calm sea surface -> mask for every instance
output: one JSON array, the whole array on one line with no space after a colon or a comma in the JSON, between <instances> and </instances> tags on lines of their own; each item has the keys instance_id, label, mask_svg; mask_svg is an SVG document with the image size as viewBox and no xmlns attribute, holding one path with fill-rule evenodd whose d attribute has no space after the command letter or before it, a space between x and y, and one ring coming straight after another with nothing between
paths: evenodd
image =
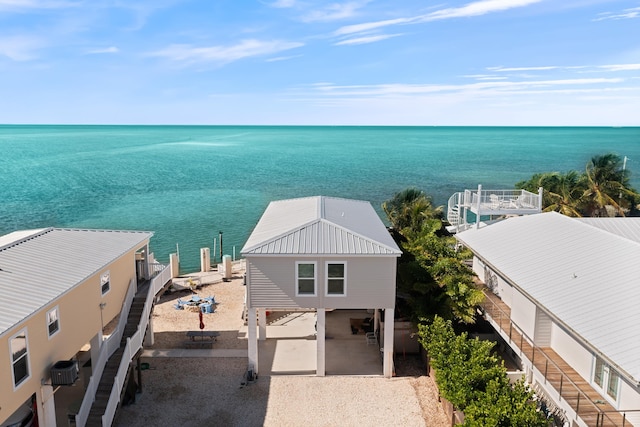
<instances>
[{"instance_id":1,"label":"calm sea surface","mask_svg":"<svg viewBox=\"0 0 640 427\"><path fill-rule=\"evenodd\" d=\"M223 253L236 256L268 203L272 200L305 196L324 195L367 200L382 214L380 204L405 187L415 186L429 193L437 204L445 204L452 193L482 184L486 188L508 188L537 172L582 170L590 156L611 152L630 157L626 167L632 172L632 185L640 190L640 128L525 128L473 127L266 127L232 126L21 126L0 125L0 235L16 230L51 226L147 230L156 232L151 243L157 258L166 262L179 243L183 271L199 270L199 247L213 247L213 240L223 230Z\"/></svg>"}]
</instances>

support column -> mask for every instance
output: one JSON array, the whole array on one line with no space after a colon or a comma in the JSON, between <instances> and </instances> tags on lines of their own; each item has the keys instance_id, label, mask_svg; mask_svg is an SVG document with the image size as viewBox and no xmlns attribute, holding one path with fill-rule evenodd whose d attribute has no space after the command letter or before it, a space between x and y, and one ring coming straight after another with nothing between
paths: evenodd
<instances>
[{"instance_id":1,"label":"support column","mask_svg":"<svg viewBox=\"0 0 640 427\"><path fill-rule=\"evenodd\" d=\"M323 308L317 308L316 331L317 359L317 363L316 376L325 376L326 364L325 354L326 322L326 310Z\"/></svg>"},{"instance_id":2,"label":"support column","mask_svg":"<svg viewBox=\"0 0 640 427\"><path fill-rule=\"evenodd\" d=\"M145 279L148 280L151 278L150 265L150 251L149 244L146 244L144 250L144 257L143 268L144 270L143 274Z\"/></svg>"},{"instance_id":3,"label":"support column","mask_svg":"<svg viewBox=\"0 0 640 427\"><path fill-rule=\"evenodd\" d=\"M150 316L149 319L148 323L147 332L145 336L144 343L145 346L153 346L154 344L154 335L153 320L153 316Z\"/></svg>"},{"instance_id":4,"label":"support column","mask_svg":"<svg viewBox=\"0 0 640 427\"><path fill-rule=\"evenodd\" d=\"M92 366L96 366L96 363L99 357L100 352L103 341L102 331L99 331L90 341L90 355L92 362ZM93 367L92 370L93 373Z\"/></svg>"},{"instance_id":5,"label":"support column","mask_svg":"<svg viewBox=\"0 0 640 427\"><path fill-rule=\"evenodd\" d=\"M265 308L262 308L258 309L258 319L259 331L258 336L260 341L262 341L266 340L266 310Z\"/></svg>"},{"instance_id":6,"label":"support column","mask_svg":"<svg viewBox=\"0 0 640 427\"><path fill-rule=\"evenodd\" d=\"M56 426L56 421L55 404L53 387L50 385L42 385L40 395L36 394L36 398L38 405L38 417L39 425L44 426Z\"/></svg>"},{"instance_id":7,"label":"support column","mask_svg":"<svg viewBox=\"0 0 640 427\"><path fill-rule=\"evenodd\" d=\"M247 322L248 328L248 362L250 366L252 366L255 374L258 374L258 363L257 320L257 314L255 308L248 308L248 318Z\"/></svg>"},{"instance_id":8,"label":"support column","mask_svg":"<svg viewBox=\"0 0 640 427\"><path fill-rule=\"evenodd\" d=\"M380 317L380 313L378 308L374 309L374 332L377 337L379 332Z\"/></svg>"},{"instance_id":9,"label":"support column","mask_svg":"<svg viewBox=\"0 0 640 427\"><path fill-rule=\"evenodd\" d=\"M385 378L391 378L393 374L393 357L394 351L393 347L394 343L394 308L387 308L385 312L384 342L383 347L384 352L383 357L383 374Z\"/></svg>"}]
</instances>

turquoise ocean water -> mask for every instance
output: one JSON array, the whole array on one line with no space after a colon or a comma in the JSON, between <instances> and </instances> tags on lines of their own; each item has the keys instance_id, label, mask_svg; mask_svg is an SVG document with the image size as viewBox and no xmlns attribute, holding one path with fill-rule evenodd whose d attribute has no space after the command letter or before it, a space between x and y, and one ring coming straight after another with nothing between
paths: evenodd
<instances>
[{"instance_id":1,"label":"turquoise ocean water","mask_svg":"<svg viewBox=\"0 0 640 427\"><path fill-rule=\"evenodd\" d=\"M324 195L367 200L382 214L381 203L406 187L415 186L429 193L437 204L445 204L452 193L483 184L483 188L508 188L537 172L582 170L590 156L611 152L630 157L626 167L632 172L632 185L640 190L640 128L398 127L130 126L54 126L4 125L0 128L0 198L0 235L16 230L52 226L155 231L151 246L158 259L165 262L179 243L182 271L199 270L199 247L213 247L213 240L223 230L223 253L231 255L235 245L236 256L268 203L272 200L305 196Z\"/></svg>"}]
</instances>

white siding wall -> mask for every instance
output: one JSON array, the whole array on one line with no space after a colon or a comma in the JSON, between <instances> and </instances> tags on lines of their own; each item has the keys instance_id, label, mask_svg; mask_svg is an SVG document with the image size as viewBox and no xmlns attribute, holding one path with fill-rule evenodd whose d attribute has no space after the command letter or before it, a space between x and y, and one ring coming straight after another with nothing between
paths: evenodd
<instances>
[{"instance_id":1,"label":"white siding wall","mask_svg":"<svg viewBox=\"0 0 640 427\"><path fill-rule=\"evenodd\" d=\"M590 382L593 360L593 354L574 339L564 330L554 323L552 326L551 341L551 348L560 356L578 373L587 381Z\"/></svg>"},{"instance_id":2,"label":"white siding wall","mask_svg":"<svg viewBox=\"0 0 640 427\"><path fill-rule=\"evenodd\" d=\"M333 256L313 258L309 257L255 257L247 256L248 282L248 307L261 308L291 308L295 307L306 308L391 308L395 306L396 257L345 257ZM327 262L347 262L347 271L346 296L325 296L325 266ZM297 261L317 261L316 296L296 296L295 270Z\"/></svg>"},{"instance_id":3,"label":"white siding wall","mask_svg":"<svg viewBox=\"0 0 640 427\"><path fill-rule=\"evenodd\" d=\"M620 398L619 405L618 409L624 410L633 409L640 409L640 389L632 386L623 380L621 380ZM627 419L635 426L640 426L640 412L634 412L627 414Z\"/></svg>"},{"instance_id":4,"label":"white siding wall","mask_svg":"<svg viewBox=\"0 0 640 427\"><path fill-rule=\"evenodd\" d=\"M512 303L513 287L499 276L498 277L498 294L503 301L507 306L511 307Z\"/></svg>"},{"instance_id":5,"label":"white siding wall","mask_svg":"<svg viewBox=\"0 0 640 427\"><path fill-rule=\"evenodd\" d=\"M536 306L518 291L514 289L512 294L511 317L512 321L532 340L534 336L536 316Z\"/></svg>"},{"instance_id":6,"label":"white siding wall","mask_svg":"<svg viewBox=\"0 0 640 427\"><path fill-rule=\"evenodd\" d=\"M497 287L492 291L499 297L510 307L512 303L512 294L513 290L512 286L498 275L495 271L491 270L491 274L495 274L498 280ZM485 264L478 258L474 256L472 269L479 279L486 283L487 279L485 276Z\"/></svg>"}]
</instances>

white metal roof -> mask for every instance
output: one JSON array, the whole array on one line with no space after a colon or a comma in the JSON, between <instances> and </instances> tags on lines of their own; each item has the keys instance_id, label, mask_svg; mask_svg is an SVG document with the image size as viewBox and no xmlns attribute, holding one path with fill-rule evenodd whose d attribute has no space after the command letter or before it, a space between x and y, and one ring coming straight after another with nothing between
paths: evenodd
<instances>
[{"instance_id":1,"label":"white metal roof","mask_svg":"<svg viewBox=\"0 0 640 427\"><path fill-rule=\"evenodd\" d=\"M640 218L636 217L624 218L626 217L608 217L604 218L576 218L576 220L583 222L586 224L593 226L634 241L640 244Z\"/></svg>"},{"instance_id":2,"label":"white metal roof","mask_svg":"<svg viewBox=\"0 0 640 427\"><path fill-rule=\"evenodd\" d=\"M45 229L15 232L1 237L0 254L0 335L43 307L50 303L90 276L103 269L113 261L127 252L141 247L153 234L148 232L113 231L49 228Z\"/></svg>"},{"instance_id":3,"label":"white metal roof","mask_svg":"<svg viewBox=\"0 0 640 427\"><path fill-rule=\"evenodd\" d=\"M270 203L241 251L243 255L265 255L284 254L301 255L324 254L367 255L386 255L399 256L401 252L377 214L369 202L320 196L276 201Z\"/></svg>"},{"instance_id":4,"label":"white metal roof","mask_svg":"<svg viewBox=\"0 0 640 427\"><path fill-rule=\"evenodd\" d=\"M473 229L460 233L457 238L514 283L540 305L544 307L580 337L600 352L615 365L636 381L640 382L640 309L640 276L637 271L640 258L640 244L636 238L626 238L640 233L640 221L633 220L617 225L618 232L613 232L601 223L573 219L554 212L519 217L510 218L482 229Z\"/></svg>"}]
</instances>

